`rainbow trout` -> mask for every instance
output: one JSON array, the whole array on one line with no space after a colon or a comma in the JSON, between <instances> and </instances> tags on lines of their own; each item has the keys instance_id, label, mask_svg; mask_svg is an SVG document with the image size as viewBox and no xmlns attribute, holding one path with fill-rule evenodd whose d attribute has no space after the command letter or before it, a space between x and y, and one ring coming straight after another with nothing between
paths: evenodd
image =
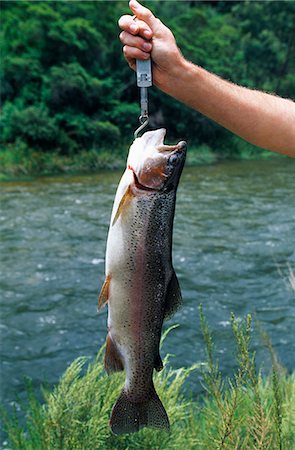
<instances>
[{"instance_id":1,"label":"rainbow trout","mask_svg":"<svg viewBox=\"0 0 295 450\"><path fill-rule=\"evenodd\" d=\"M135 139L130 149L126 168L118 187L113 208L107 242L106 257L106 277L99 299L99 308L108 302L108 333L106 341L105 366L108 373L125 370L126 376L124 387L112 410L110 424L113 433L118 434L137 432L142 427L154 427L169 430L169 418L155 390L153 382L153 369L160 370L164 367L159 352L159 345L163 320L171 316L181 303L181 294L178 281L172 265L172 232L177 188L185 160L186 152L186 142L181 142L174 146L163 145L166 129L145 132L142 137Z\"/></svg>"}]
</instances>

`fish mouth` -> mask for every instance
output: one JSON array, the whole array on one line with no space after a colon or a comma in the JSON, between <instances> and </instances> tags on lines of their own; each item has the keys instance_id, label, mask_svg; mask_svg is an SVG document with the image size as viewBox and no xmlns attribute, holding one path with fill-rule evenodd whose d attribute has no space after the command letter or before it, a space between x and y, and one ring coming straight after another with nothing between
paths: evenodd
<instances>
[{"instance_id":1,"label":"fish mouth","mask_svg":"<svg viewBox=\"0 0 295 450\"><path fill-rule=\"evenodd\" d=\"M187 143L184 141L180 141L178 144L174 145L167 145L163 144L158 147L158 151L161 153L165 154L180 153L186 151L187 147Z\"/></svg>"},{"instance_id":2,"label":"fish mouth","mask_svg":"<svg viewBox=\"0 0 295 450\"><path fill-rule=\"evenodd\" d=\"M161 128L157 130L148 131L143 134L140 139L143 141L143 145L145 146L149 146L155 148L164 144L164 139L166 135L166 130L165 128Z\"/></svg>"},{"instance_id":3,"label":"fish mouth","mask_svg":"<svg viewBox=\"0 0 295 450\"><path fill-rule=\"evenodd\" d=\"M180 141L177 145L178 149L181 151L186 151L187 149L187 142L185 141Z\"/></svg>"},{"instance_id":4,"label":"fish mouth","mask_svg":"<svg viewBox=\"0 0 295 450\"><path fill-rule=\"evenodd\" d=\"M182 151L186 149L187 145L185 141L181 141L175 145L168 145L164 144L164 140L166 135L166 128L161 128L159 129L145 132L139 139L141 140L144 147L149 147L156 148L159 152L163 153L167 153L175 151L175 150Z\"/></svg>"}]
</instances>

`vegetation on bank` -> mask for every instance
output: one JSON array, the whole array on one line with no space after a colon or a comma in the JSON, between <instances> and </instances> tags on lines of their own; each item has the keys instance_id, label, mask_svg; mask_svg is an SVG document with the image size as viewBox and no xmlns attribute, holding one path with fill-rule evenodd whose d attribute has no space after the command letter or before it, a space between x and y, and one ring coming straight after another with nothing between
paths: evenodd
<instances>
[{"instance_id":1,"label":"vegetation on bank","mask_svg":"<svg viewBox=\"0 0 295 450\"><path fill-rule=\"evenodd\" d=\"M251 349L251 316L240 322L233 315L231 321L233 334L236 342L237 369L230 378L222 376L214 356L214 347L211 333L201 308L200 313L202 329L207 351L207 362L187 368L173 369L169 366L169 355L165 359L164 369L155 376L155 387L170 417L171 433L153 429L143 429L138 433L120 436L115 436L111 433L108 422L111 409L122 388L125 374L117 374L107 377L103 367L103 347L94 362L89 363L87 358L79 358L71 364L53 391L44 391L44 405L39 402L32 391L28 390L28 405L26 409L26 423L24 427L20 426L17 416L9 417L4 413L7 436L6 449L23 450L39 450L125 449L238 449L294 449L295 439L292 429L295 418L294 399L295 377L284 372L270 346L272 358L272 373L265 379L256 369L255 354ZM187 380L198 382L201 370L205 392L199 399L190 399L183 394L183 386Z\"/></svg>"},{"instance_id":2,"label":"vegetation on bank","mask_svg":"<svg viewBox=\"0 0 295 450\"><path fill-rule=\"evenodd\" d=\"M18 143L12 150L8 147L0 153L0 181L6 181L25 177L62 174L87 173L95 172L101 170L122 170L125 166L129 144L127 142L125 148L118 148L115 152L108 149L97 149L85 150L69 155L64 155L57 152L44 153L29 148L22 143ZM240 140L241 147L240 152L235 155L231 154L218 154L212 150L209 146L203 145L196 147L188 148L186 166L195 166L215 163L222 160L229 159L247 160L252 159L261 159L284 158L283 155L257 149L249 144L245 143Z\"/></svg>"},{"instance_id":3,"label":"vegetation on bank","mask_svg":"<svg viewBox=\"0 0 295 450\"><path fill-rule=\"evenodd\" d=\"M86 170L120 165L138 122L139 108L135 77L124 60L118 36L117 21L121 14L129 12L128 1L74 2L16 0L1 2L1 89L2 105L0 125L2 173L10 175L54 172L72 170ZM289 97L295 93L294 2L198 1L167 2L156 0L145 2L173 31L185 57L213 72L236 83ZM242 143L220 126L162 93L154 87L150 91L151 128L164 127L171 142L184 139L190 143L190 148L202 148L210 160L222 157L239 157L246 145L246 153L254 152L254 148Z\"/></svg>"}]
</instances>

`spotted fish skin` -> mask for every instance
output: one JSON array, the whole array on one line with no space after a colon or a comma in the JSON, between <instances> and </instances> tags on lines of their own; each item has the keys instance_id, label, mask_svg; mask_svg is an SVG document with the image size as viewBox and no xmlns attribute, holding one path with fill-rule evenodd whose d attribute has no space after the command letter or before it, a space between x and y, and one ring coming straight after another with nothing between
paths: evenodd
<instances>
[{"instance_id":1,"label":"spotted fish skin","mask_svg":"<svg viewBox=\"0 0 295 450\"><path fill-rule=\"evenodd\" d=\"M167 146L163 144L165 129L145 133L141 138L136 139L130 149L126 169L119 184L114 203L107 243L106 260L106 280L102 289L99 301L100 307L108 302L108 332L105 359L105 366L108 373L125 369L126 377L123 390L113 408L110 423L113 433L118 434L134 432L145 426L169 429L169 418L153 386L153 369L159 370L163 367L159 351L161 332L164 319L171 316L181 303L181 295L179 285L172 264L172 233L175 208L176 192L186 155L186 145L183 141L174 146Z\"/></svg>"}]
</instances>

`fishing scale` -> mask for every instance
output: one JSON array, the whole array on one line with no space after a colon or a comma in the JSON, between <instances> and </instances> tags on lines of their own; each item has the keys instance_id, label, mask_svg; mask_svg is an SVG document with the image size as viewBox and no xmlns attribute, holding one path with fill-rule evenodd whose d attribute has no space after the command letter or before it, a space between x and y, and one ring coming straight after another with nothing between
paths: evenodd
<instances>
[{"instance_id":1,"label":"fishing scale","mask_svg":"<svg viewBox=\"0 0 295 450\"><path fill-rule=\"evenodd\" d=\"M136 60L136 71L137 85L140 90L140 105L141 113L139 117L140 126L136 129L134 133L134 137L137 138L140 132L147 126L149 121L148 108L148 87L152 86L152 74L151 59L146 60Z\"/></svg>"}]
</instances>

